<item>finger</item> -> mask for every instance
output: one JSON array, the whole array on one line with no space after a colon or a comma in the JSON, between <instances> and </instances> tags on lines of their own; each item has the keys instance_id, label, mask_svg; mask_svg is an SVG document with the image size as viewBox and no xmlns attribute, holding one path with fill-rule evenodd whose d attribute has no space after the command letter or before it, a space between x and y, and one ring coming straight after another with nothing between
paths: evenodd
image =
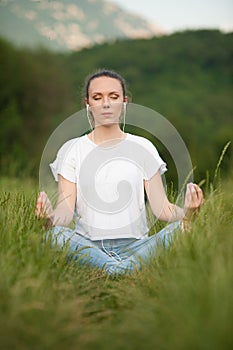
<instances>
[{"instance_id":1,"label":"finger","mask_svg":"<svg viewBox=\"0 0 233 350\"><path fill-rule=\"evenodd\" d=\"M203 204L204 200L203 198L203 194L202 190L198 187L196 187L196 195L194 200L194 204L196 208L198 208Z\"/></svg>"},{"instance_id":2,"label":"finger","mask_svg":"<svg viewBox=\"0 0 233 350\"><path fill-rule=\"evenodd\" d=\"M35 215L40 217L40 218L44 217L45 213L45 197L43 192L39 192L38 195L36 206L35 213Z\"/></svg>"},{"instance_id":3,"label":"finger","mask_svg":"<svg viewBox=\"0 0 233 350\"><path fill-rule=\"evenodd\" d=\"M196 184L190 183L188 185L187 183L186 200L186 206L191 209L195 209L196 208L200 205L197 191L198 187Z\"/></svg>"},{"instance_id":4,"label":"finger","mask_svg":"<svg viewBox=\"0 0 233 350\"><path fill-rule=\"evenodd\" d=\"M40 212L41 208L41 197L39 192L38 195L36 204L35 215L37 215L38 216Z\"/></svg>"},{"instance_id":5,"label":"finger","mask_svg":"<svg viewBox=\"0 0 233 350\"><path fill-rule=\"evenodd\" d=\"M195 187L193 183L189 183L191 184L188 184L188 195L191 200L191 201L195 200L196 196L196 191Z\"/></svg>"},{"instance_id":6,"label":"finger","mask_svg":"<svg viewBox=\"0 0 233 350\"><path fill-rule=\"evenodd\" d=\"M197 191L197 195L199 203L201 204L203 201L203 193L201 189L199 188Z\"/></svg>"},{"instance_id":7,"label":"finger","mask_svg":"<svg viewBox=\"0 0 233 350\"><path fill-rule=\"evenodd\" d=\"M190 208L192 200L191 184L189 184L191 183L187 184L186 188L185 199L185 207L186 209Z\"/></svg>"},{"instance_id":8,"label":"finger","mask_svg":"<svg viewBox=\"0 0 233 350\"><path fill-rule=\"evenodd\" d=\"M201 189L198 185L194 184L195 186L196 193L197 197L197 199L200 205L203 201L203 193Z\"/></svg>"},{"instance_id":9,"label":"finger","mask_svg":"<svg viewBox=\"0 0 233 350\"><path fill-rule=\"evenodd\" d=\"M42 208L46 211L49 206L49 201L46 193L45 192L41 192L40 195L41 200Z\"/></svg>"}]
</instances>

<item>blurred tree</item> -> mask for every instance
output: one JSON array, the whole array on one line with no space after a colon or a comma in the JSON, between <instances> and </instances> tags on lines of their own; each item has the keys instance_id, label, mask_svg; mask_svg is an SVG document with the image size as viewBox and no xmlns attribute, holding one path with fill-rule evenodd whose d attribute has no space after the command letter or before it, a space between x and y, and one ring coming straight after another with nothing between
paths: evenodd
<instances>
[{"instance_id":1,"label":"blurred tree","mask_svg":"<svg viewBox=\"0 0 233 350\"><path fill-rule=\"evenodd\" d=\"M133 102L156 110L173 123L188 146L193 162L197 167L196 173L201 179L209 169L213 174L220 153L226 143L233 138L233 107L232 92L233 33L225 34L216 31L200 30L202 31L189 31L147 40L120 41L101 45L69 54L54 54L42 49L35 51L25 50L17 50L4 40L0 40L0 63L1 67L0 94L0 117L1 125L0 158L1 174L8 173L7 165L9 156L22 169L28 167L33 169L32 160L38 165L42 150L48 136L58 124L72 113L82 108L82 89L84 80L87 75L100 68L116 69L126 79ZM227 170L232 164L232 146L227 151L223 167ZM166 155L166 150L159 146Z\"/></svg>"},{"instance_id":2,"label":"blurred tree","mask_svg":"<svg viewBox=\"0 0 233 350\"><path fill-rule=\"evenodd\" d=\"M0 39L0 63L2 68L0 102L0 119L2 127L0 132L1 138L0 147L0 157L1 173L8 174L9 170L7 166L12 161L18 163L18 168L35 169L38 164L43 145L59 119L64 118L64 113L68 111L72 108L72 98L69 74L64 67L61 55L55 55L42 49L35 52L27 50L17 50L13 48L7 43Z\"/></svg>"}]
</instances>

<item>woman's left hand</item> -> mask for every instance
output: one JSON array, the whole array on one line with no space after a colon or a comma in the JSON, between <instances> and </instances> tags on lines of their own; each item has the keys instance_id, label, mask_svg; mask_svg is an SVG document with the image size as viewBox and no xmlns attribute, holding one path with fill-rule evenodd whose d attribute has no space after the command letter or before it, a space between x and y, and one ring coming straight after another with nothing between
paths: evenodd
<instances>
[{"instance_id":1,"label":"woman's left hand","mask_svg":"<svg viewBox=\"0 0 233 350\"><path fill-rule=\"evenodd\" d=\"M193 183L188 183L187 186L185 197L184 212L185 214L182 221L181 227L183 231L190 231L191 227L191 221L192 219L198 211L200 207L203 203L204 202L203 193L201 189L198 185Z\"/></svg>"},{"instance_id":2,"label":"woman's left hand","mask_svg":"<svg viewBox=\"0 0 233 350\"><path fill-rule=\"evenodd\" d=\"M185 197L184 209L186 213L187 211L192 212L196 212L200 207L203 203L204 199L203 198L203 193L201 189L197 184L193 183L188 183L187 186Z\"/></svg>"}]
</instances>

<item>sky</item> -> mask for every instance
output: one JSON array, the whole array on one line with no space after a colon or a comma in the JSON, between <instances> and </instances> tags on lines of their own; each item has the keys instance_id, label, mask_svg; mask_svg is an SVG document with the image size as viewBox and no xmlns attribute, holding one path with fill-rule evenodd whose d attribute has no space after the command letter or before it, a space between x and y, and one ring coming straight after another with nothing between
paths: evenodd
<instances>
[{"instance_id":1,"label":"sky","mask_svg":"<svg viewBox=\"0 0 233 350\"><path fill-rule=\"evenodd\" d=\"M218 29L225 32L233 31L233 0L106 0L121 6L123 8L141 16L153 22L168 33L181 30L190 29Z\"/></svg>"}]
</instances>

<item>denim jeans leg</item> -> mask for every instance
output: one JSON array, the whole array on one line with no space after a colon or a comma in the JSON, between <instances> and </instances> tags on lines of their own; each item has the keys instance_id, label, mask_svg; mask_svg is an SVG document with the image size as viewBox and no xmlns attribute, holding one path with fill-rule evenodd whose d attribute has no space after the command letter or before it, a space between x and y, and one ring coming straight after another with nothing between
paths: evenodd
<instances>
[{"instance_id":1,"label":"denim jeans leg","mask_svg":"<svg viewBox=\"0 0 233 350\"><path fill-rule=\"evenodd\" d=\"M50 232L57 245L58 244L61 248L68 242L69 246L69 250L72 256L72 258L79 261L79 263L89 264L95 267L104 269L108 274L120 274L131 271L137 268L140 269L142 261L146 261L151 255L155 256L157 244L162 245L166 248L172 243L176 231L180 226L180 222L175 222L168 225L156 234L152 236L142 239L136 239L132 241L132 243L125 245L121 242L125 239L115 240L115 255L109 254L107 250L104 250L94 242L78 234L74 231L68 228L59 226L54 227ZM118 245L117 241L122 243Z\"/></svg>"},{"instance_id":2,"label":"denim jeans leg","mask_svg":"<svg viewBox=\"0 0 233 350\"><path fill-rule=\"evenodd\" d=\"M76 260L81 264L89 264L95 267L103 269L110 274L121 273L125 273L132 264L130 262L124 261L120 261L114 256L112 256L98 247L94 242L78 234L71 229L65 227L59 226L55 226L50 232L52 235L52 240L62 248L65 244L69 244L70 257L75 260Z\"/></svg>"},{"instance_id":3,"label":"denim jeans leg","mask_svg":"<svg viewBox=\"0 0 233 350\"><path fill-rule=\"evenodd\" d=\"M136 258L139 261L146 261L151 256L155 256L156 252L156 247L159 245L165 247L163 248L168 248L173 241L176 233L178 231L176 230L180 228L180 222L178 221L172 223L168 225L156 234L153 235L149 237L143 239L137 240L128 247L128 248L131 252L134 259ZM129 256L128 260L130 260L132 256Z\"/></svg>"}]
</instances>

